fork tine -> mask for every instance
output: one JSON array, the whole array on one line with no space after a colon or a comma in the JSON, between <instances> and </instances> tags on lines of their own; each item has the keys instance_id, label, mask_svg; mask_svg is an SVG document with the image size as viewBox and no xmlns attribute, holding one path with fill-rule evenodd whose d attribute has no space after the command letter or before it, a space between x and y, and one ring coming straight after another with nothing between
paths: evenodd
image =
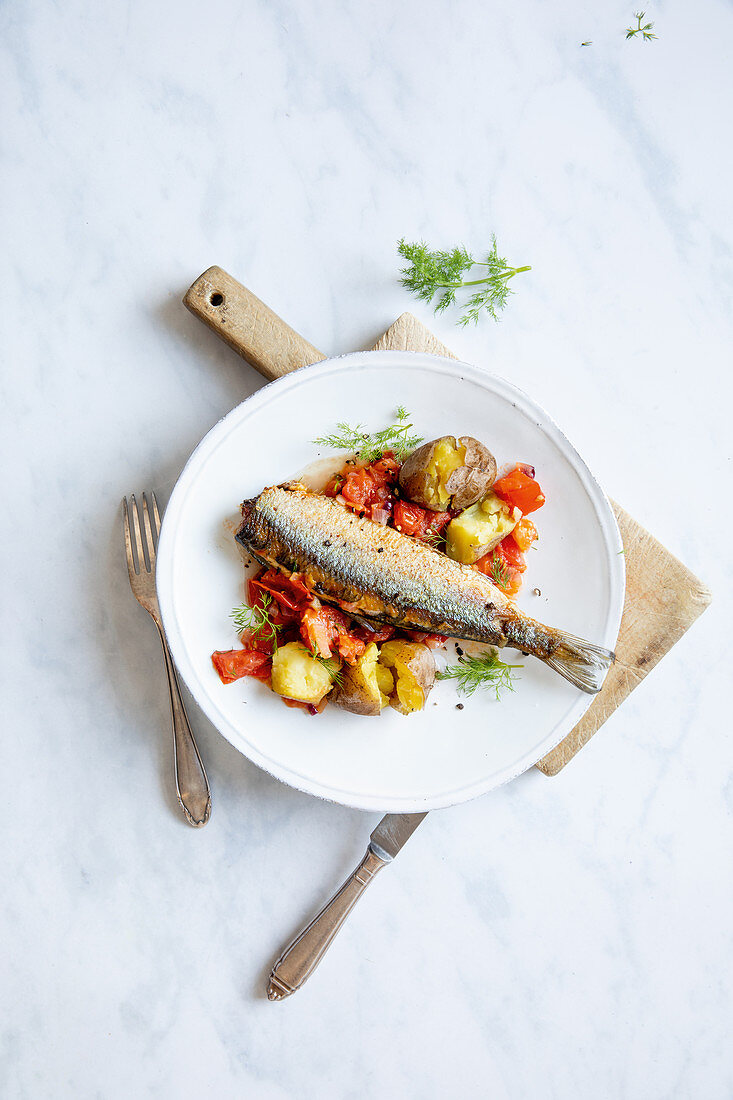
<instances>
[{"instance_id":1,"label":"fork tine","mask_svg":"<svg viewBox=\"0 0 733 1100\"><path fill-rule=\"evenodd\" d=\"M156 550L157 548L157 540L160 534L161 522L156 496L154 491L151 491L151 496L153 508L153 514L156 538Z\"/></svg>"},{"instance_id":2,"label":"fork tine","mask_svg":"<svg viewBox=\"0 0 733 1100\"><path fill-rule=\"evenodd\" d=\"M128 568L131 577L139 573L133 552L128 511L128 504L127 497L123 497L123 511L126 555Z\"/></svg>"},{"instance_id":3,"label":"fork tine","mask_svg":"<svg viewBox=\"0 0 733 1100\"><path fill-rule=\"evenodd\" d=\"M137 502L134 493L130 498L132 517L132 524L140 572L144 571L149 572L150 568L148 559L144 549L146 549L141 529Z\"/></svg>"},{"instance_id":4,"label":"fork tine","mask_svg":"<svg viewBox=\"0 0 733 1100\"><path fill-rule=\"evenodd\" d=\"M149 560L151 568L154 566L156 554L156 547L151 524L147 494L143 491L142 498L142 509L145 537Z\"/></svg>"}]
</instances>

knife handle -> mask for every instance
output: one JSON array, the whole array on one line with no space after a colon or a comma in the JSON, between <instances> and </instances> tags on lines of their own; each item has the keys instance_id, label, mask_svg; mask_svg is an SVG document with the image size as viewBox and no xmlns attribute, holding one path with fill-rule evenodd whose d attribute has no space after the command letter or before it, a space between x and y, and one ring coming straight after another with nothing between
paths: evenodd
<instances>
[{"instance_id":1,"label":"knife handle","mask_svg":"<svg viewBox=\"0 0 733 1100\"><path fill-rule=\"evenodd\" d=\"M185 306L269 380L274 380L297 369L324 360L326 356L301 336L250 291L220 267L212 265L190 287L183 299Z\"/></svg>"},{"instance_id":2,"label":"knife handle","mask_svg":"<svg viewBox=\"0 0 733 1100\"><path fill-rule=\"evenodd\" d=\"M321 960L349 913L373 878L387 864L369 847L363 861L326 905L285 950L271 971L267 993L269 1000L280 1000L289 996L303 985Z\"/></svg>"}]
</instances>

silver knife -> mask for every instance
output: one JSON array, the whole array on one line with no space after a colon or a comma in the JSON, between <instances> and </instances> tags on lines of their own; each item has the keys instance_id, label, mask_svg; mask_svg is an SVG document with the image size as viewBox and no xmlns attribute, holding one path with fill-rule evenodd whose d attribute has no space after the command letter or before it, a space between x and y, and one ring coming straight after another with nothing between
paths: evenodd
<instances>
[{"instance_id":1,"label":"silver knife","mask_svg":"<svg viewBox=\"0 0 733 1100\"><path fill-rule=\"evenodd\" d=\"M284 999L301 987L319 963L347 916L377 872L392 861L428 813L387 814L373 831L364 860L326 905L285 950L271 971L268 987L268 997L271 1001Z\"/></svg>"}]
</instances>

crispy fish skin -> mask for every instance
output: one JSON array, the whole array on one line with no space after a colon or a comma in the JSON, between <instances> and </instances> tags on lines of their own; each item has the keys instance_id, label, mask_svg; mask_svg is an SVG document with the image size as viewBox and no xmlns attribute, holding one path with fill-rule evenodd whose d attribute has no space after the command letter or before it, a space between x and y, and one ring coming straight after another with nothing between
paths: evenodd
<instances>
[{"instance_id":1,"label":"crispy fish skin","mask_svg":"<svg viewBox=\"0 0 733 1100\"><path fill-rule=\"evenodd\" d=\"M235 537L257 560L286 574L303 573L311 589L324 601L341 604L357 617L389 623L396 626L498 645L511 645L545 661L582 690L595 693L614 654L527 618L484 574L456 562L425 543L353 514L333 499L309 492L297 483L291 486L267 488L257 497L242 503L243 519Z\"/></svg>"}]
</instances>

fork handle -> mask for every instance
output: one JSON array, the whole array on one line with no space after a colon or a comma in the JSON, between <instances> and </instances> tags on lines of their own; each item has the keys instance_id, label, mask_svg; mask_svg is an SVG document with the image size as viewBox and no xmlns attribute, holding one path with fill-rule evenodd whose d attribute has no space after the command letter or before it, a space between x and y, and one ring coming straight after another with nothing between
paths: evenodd
<instances>
[{"instance_id":1,"label":"fork handle","mask_svg":"<svg viewBox=\"0 0 733 1100\"><path fill-rule=\"evenodd\" d=\"M160 624L156 622L162 644L168 680L174 739L174 762L176 789L179 803L188 823L194 827L201 827L208 822L211 812L211 796L207 776L186 713L175 669L164 632Z\"/></svg>"}]
</instances>

